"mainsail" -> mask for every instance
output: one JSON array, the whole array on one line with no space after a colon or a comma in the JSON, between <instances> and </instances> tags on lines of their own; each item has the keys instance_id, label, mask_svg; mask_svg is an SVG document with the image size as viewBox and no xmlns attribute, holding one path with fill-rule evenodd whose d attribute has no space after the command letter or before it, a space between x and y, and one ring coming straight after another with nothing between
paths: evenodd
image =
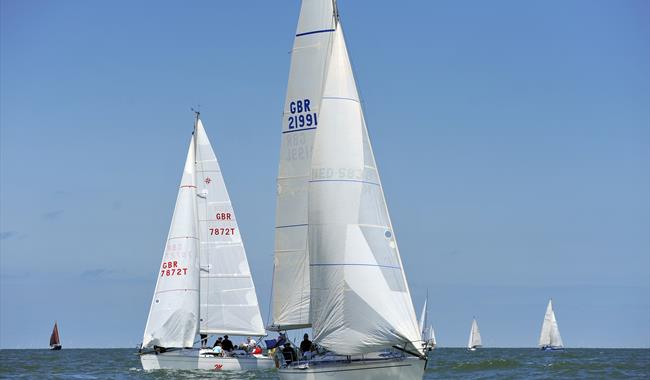
<instances>
[{"instance_id":1,"label":"mainsail","mask_svg":"<svg viewBox=\"0 0 650 380\"><path fill-rule=\"evenodd\" d=\"M191 347L195 336L198 331L199 309L199 274L198 239L196 227L196 211L195 156L194 135L191 140L169 232L143 339L143 347L150 347L154 345L166 347Z\"/></svg>"},{"instance_id":2,"label":"mainsail","mask_svg":"<svg viewBox=\"0 0 650 380\"><path fill-rule=\"evenodd\" d=\"M468 348L479 347L482 345L480 332L479 329L476 319L473 319L473 320L470 333L468 345Z\"/></svg>"},{"instance_id":3,"label":"mainsail","mask_svg":"<svg viewBox=\"0 0 650 380\"><path fill-rule=\"evenodd\" d=\"M325 84L318 115L318 122L313 147L308 203L308 229L311 300L310 313L315 343L339 354L357 354L377 351L396 345L421 354L421 336L384 197L341 27L337 19L334 30L321 31L332 36L332 45L327 67ZM324 0L317 3L330 3Z\"/></svg>"},{"instance_id":4,"label":"mainsail","mask_svg":"<svg viewBox=\"0 0 650 380\"><path fill-rule=\"evenodd\" d=\"M259 309L256 293L241 236L232 206L217 159L200 119L196 120L196 159L197 211L200 248L200 319L199 332L203 334L264 335L265 331Z\"/></svg>"},{"instance_id":5,"label":"mainsail","mask_svg":"<svg viewBox=\"0 0 650 380\"><path fill-rule=\"evenodd\" d=\"M552 300L549 300L543 323L539 341L539 346L544 347L555 347L559 348L563 347L563 342L561 338L557 321L554 312L552 305Z\"/></svg>"},{"instance_id":6,"label":"mainsail","mask_svg":"<svg viewBox=\"0 0 650 380\"><path fill-rule=\"evenodd\" d=\"M310 295L309 262L307 242L308 219L308 185L313 141L316 128L319 124L320 106L327 61L331 47L331 32L335 26L333 0L324 1L303 1L291 57L291 65L283 118L279 171L277 181L276 227L272 306L272 319L270 329L289 329L309 327L309 299Z\"/></svg>"}]
</instances>

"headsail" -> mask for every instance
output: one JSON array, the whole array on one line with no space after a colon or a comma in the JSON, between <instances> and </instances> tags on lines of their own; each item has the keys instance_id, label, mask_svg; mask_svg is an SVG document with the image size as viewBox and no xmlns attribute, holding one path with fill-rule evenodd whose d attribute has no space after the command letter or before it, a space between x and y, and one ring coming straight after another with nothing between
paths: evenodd
<instances>
[{"instance_id":1,"label":"headsail","mask_svg":"<svg viewBox=\"0 0 650 380\"><path fill-rule=\"evenodd\" d=\"M265 334L252 277L235 215L216 156L201 122L197 114L196 129L196 170L198 233L200 244L200 333L205 334L261 335Z\"/></svg>"},{"instance_id":2,"label":"headsail","mask_svg":"<svg viewBox=\"0 0 650 380\"><path fill-rule=\"evenodd\" d=\"M277 190L275 249L273 285L271 329L286 329L309 327L309 302L310 290L307 243L308 184L313 140L315 131L319 124L321 98L334 21L334 9L332 0L303 1L291 57L291 66L283 117L282 138Z\"/></svg>"},{"instance_id":3,"label":"headsail","mask_svg":"<svg viewBox=\"0 0 650 380\"><path fill-rule=\"evenodd\" d=\"M311 316L315 343L339 354L354 354L372 352L396 345L422 354L421 336L411 299L368 135L340 23L336 22L331 50L314 144L309 189L309 244L311 299Z\"/></svg>"},{"instance_id":4,"label":"headsail","mask_svg":"<svg viewBox=\"0 0 650 380\"><path fill-rule=\"evenodd\" d=\"M539 342L539 346L544 347L563 347L563 342L561 338L557 321L554 312L552 305L552 300L549 300L546 311L540 336Z\"/></svg>"},{"instance_id":5,"label":"headsail","mask_svg":"<svg viewBox=\"0 0 650 380\"><path fill-rule=\"evenodd\" d=\"M481 337L478 325L476 319L473 319L468 344L468 348L476 347L480 347L482 344Z\"/></svg>"},{"instance_id":6,"label":"headsail","mask_svg":"<svg viewBox=\"0 0 650 380\"><path fill-rule=\"evenodd\" d=\"M151 305L143 340L143 347L150 347L154 345L166 347L191 347L195 336L198 331L199 301L199 275L198 238L196 228L196 211L195 158L194 135L191 140L169 232L154 294Z\"/></svg>"}]
</instances>

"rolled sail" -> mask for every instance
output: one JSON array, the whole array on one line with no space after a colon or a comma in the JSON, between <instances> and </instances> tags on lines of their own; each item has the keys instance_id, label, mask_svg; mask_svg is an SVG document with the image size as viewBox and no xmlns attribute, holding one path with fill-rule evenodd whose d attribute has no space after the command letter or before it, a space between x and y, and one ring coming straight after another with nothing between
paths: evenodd
<instances>
[{"instance_id":1,"label":"rolled sail","mask_svg":"<svg viewBox=\"0 0 650 380\"><path fill-rule=\"evenodd\" d=\"M309 244L311 299L311 318L315 343L339 354L357 354L377 351L396 345L415 352L422 352L421 335L401 261L367 131L341 27L338 22L333 35L331 54L329 60L313 151L309 199Z\"/></svg>"},{"instance_id":2,"label":"rolled sail","mask_svg":"<svg viewBox=\"0 0 650 380\"><path fill-rule=\"evenodd\" d=\"M309 311L310 284L309 277L309 263L307 242L308 194L308 183L314 134L320 123L320 106L327 59L330 50L332 31L334 27L334 9L332 0L307 0L302 2L301 11L291 56L290 72L283 116L279 170L277 182L276 227L275 242L271 329L288 329L306 327L310 326Z\"/></svg>"},{"instance_id":3,"label":"rolled sail","mask_svg":"<svg viewBox=\"0 0 650 380\"><path fill-rule=\"evenodd\" d=\"M194 137L192 137L177 198L170 228L164 251L162 263L158 273L158 278L145 330L143 341L143 347L159 346L168 347L191 347L195 336L198 331L199 301L199 274L198 241L196 226L196 202Z\"/></svg>"}]
</instances>

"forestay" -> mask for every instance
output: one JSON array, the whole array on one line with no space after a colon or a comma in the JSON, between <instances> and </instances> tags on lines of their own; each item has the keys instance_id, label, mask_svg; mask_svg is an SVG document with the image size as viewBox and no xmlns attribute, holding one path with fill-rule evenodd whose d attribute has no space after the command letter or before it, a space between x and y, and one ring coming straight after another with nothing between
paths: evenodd
<instances>
[{"instance_id":1,"label":"forestay","mask_svg":"<svg viewBox=\"0 0 650 380\"><path fill-rule=\"evenodd\" d=\"M336 23L332 44L314 144L309 197L309 245L311 292L311 316L315 343L339 354L356 354L378 351L396 345L418 353L422 352L420 331L413 307L369 139L340 23Z\"/></svg>"},{"instance_id":2,"label":"forestay","mask_svg":"<svg viewBox=\"0 0 650 380\"><path fill-rule=\"evenodd\" d=\"M256 294L242 239L235 215L217 159L200 119L197 119L196 132L196 155L197 213L200 248L200 334L264 335L265 332L260 313Z\"/></svg>"},{"instance_id":3,"label":"forestay","mask_svg":"<svg viewBox=\"0 0 650 380\"><path fill-rule=\"evenodd\" d=\"M312 149L314 134L320 123L320 106L327 59L330 50L332 30L334 26L334 9L332 0L312 0L303 2L291 56L291 64L286 98L283 116L281 148L277 189L275 250L273 284L272 319L270 329L286 329L309 327L309 302L310 290L307 243L308 187Z\"/></svg>"},{"instance_id":4,"label":"forestay","mask_svg":"<svg viewBox=\"0 0 650 380\"><path fill-rule=\"evenodd\" d=\"M177 198L170 228L164 251L162 263L158 274L158 278L143 338L143 347L150 347L154 345L168 347L191 347L198 328L199 304L199 276L198 239L196 231L196 202L194 137L192 137Z\"/></svg>"}]
</instances>

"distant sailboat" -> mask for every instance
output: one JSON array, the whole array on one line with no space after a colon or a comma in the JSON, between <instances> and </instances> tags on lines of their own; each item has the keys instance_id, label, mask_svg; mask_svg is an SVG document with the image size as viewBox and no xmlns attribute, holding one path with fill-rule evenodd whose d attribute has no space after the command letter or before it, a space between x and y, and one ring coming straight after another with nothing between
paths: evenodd
<instances>
[{"instance_id":1,"label":"distant sailboat","mask_svg":"<svg viewBox=\"0 0 650 380\"><path fill-rule=\"evenodd\" d=\"M474 318L472 322L469 339L468 344L468 346L467 346L470 351L474 351L478 348L482 346L481 337L478 325L476 319Z\"/></svg>"},{"instance_id":2,"label":"distant sailboat","mask_svg":"<svg viewBox=\"0 0 650 380\"><path fill-rule=\"evenodd\" d=\"M422 379L426 362L421 343L421 336L385 200L349 58L335 0L303 0L292 52L290 74L283 121L281 153L277 186L276 230L273 293L273 320L269 329L284 330L312 327L314 344L321 349L310 359L283 365L279 370L280 379Z\"/></svg>"},{"instance_id":3,"label":"distant sailboat","mask_svg":"<svg viewBox=\"0 0 650 380\"><path fill-rule=\"evenodd\" d=\"M430 351L434 349L436 345L435 333L432 325L428 323L428 293L424 303L419 322L419 326L421 333L423 343L423 346L426 351Z\"/></svg>"},{"instance_id":4,"label":"distant sailboat","mask_svg":"<svg viewBox=\"0 0 650 380\"><path fill-rule=\"evenodd\" d=\"M144 369L184 369L233 370L271 368L275 365L270 357L260 355L214 356L211 349L203 350L192 348L196 334L222 334L260 336L265 335L256 294L234 211L216 157L197 112L193 135L191 139L169 232L144 334L140 358Z\"/></svg>"},{"instance_id":5,"label":"distant sailboat","mask_svg":"<svg viewBox=\"0 0 650 380\"><path fill-rule=\"evenodd\" d=\"M552 305L552 300L549 300L543 323L539 340L539 345L542 351L560 351L564 349L562 339L560 335L559 328Z\"/></svg>"},{"instance_id":6,"label":"distant sailboat","mask_svg":"<svg viewBox=\"0 0 650 380\"><path fill-rule=\"evenodd\" d=\"M51 334L49 345L50 345L50 350L59 350L63 349L61 344L60 339L57 322L55 320L55 322L52 333Z\"/></svg>"}]
</instances>

